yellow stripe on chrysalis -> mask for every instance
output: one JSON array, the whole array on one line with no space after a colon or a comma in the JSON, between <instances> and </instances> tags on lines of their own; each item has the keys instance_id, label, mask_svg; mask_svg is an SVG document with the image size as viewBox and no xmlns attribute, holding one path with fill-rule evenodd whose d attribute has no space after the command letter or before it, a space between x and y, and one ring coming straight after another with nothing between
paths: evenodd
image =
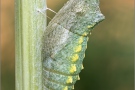
<instances>
[{"instance_id":1,"label":"yellow stripe on chrysalis","mask_svg":"<svg viewBox=\"0 0 135 90\"><path fill-rule=\"evenodd\" d=\"M74 64L72 64L70 69L70 73L73 74L75 71L76 73L76 65Z\"/></svg>"},{"instance_id":2,"label":"yellow stripe on chrysalis","mask_svg":"<svg viewBox=\"0 0 135 90\"><path fill-rule=\"evenodd\" d=\"M74 54L71 59L73 61L71 62L76 62L79 58L78 54Z\"/></svg>"},{"instance_id":3,"label":"yellow stripe on chrysalis","mask_svg":"<svg viewBox=\"0 0 135 90\"><path fill-rule=\"evenodd\" d=\"M66 82L68 84L72 83L73 81L72 76L68 76L68 78Z\"/></svg>"},{"instance_id":4,"label":"yellow stripe on chrysalis","mask_svg":"<svg viewBox=\"0 0 135 90\"><path fill-rule=\"evenodd\" d=\"M80 52L82 50L82 46L80 45L77 46L77 48L76 46L74 51L76 52Z\"/></svg>"},{"instance_id":5,"label":"yellow stripe on chrysalis","mask_svg":"<svg viewBox=\"0 0 135 90\"><path fill-rule=\"evenodd\" d=\"M68 86L64 87L64 89L62 90L68 90Z\"/></svg>"},{"instance_id":6,"label":"yellow stripe on chrysalis","mask_svg":"<svg viewBox=\"0 0 135 90\"><path fill-rule=\"evenodd\" d=\"M88 25L87 28L89 29L93 27L96 23L91 24L93 25Z\"/></svg>"},{"instance_id":7,"label":"yellow stripe on chrysalis","mask_svg":"<svg viewBox=\"0 0 135 90\"><path fill-rule=\"evenodd\" d=\"M83 36L86 36L88 34L85 32L84 31Z\"/></svg>"},{"instance_id":8,"label":"yellow stripe on chrysalis","mask_svg":"<svg viewBox=\"0 0 135 90\"><path fill-rule=\"evenodd\" d=\"M82 44L83 40L83 39L82 35L79 39L78 43L81 44Z\"/></svg>"}]
</instances>

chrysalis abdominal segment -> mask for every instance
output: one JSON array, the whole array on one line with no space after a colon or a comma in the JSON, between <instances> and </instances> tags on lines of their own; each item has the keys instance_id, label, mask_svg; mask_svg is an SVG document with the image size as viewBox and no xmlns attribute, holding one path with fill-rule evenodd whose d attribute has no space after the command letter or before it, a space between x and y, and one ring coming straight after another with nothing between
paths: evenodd
<instances>
[{"instance_id":1,"label":"chrysalis abdominal segment","mask_svg":"<svg viewBox=\"0 0 135 90\"><path fill-rule=\"evenodd\" d=\"M72 90L77 80L80 80L79 75L79 74L83 68L83 67L82 63L85 56L85 51L87 47L88 35L91 31L95 25L104 19L104 17L101 13L98 4L98 0L69 0L55 16L50 22L47 27L44 33L43 42L44 43L43 50L43 90Z\"/></svg>"}]
</instances>

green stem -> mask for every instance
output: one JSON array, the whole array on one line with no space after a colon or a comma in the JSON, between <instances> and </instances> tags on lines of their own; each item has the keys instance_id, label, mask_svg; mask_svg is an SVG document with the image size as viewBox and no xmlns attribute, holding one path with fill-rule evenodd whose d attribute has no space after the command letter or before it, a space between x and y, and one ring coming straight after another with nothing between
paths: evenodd
<instances>
[{"instance_id":1,"label":"green stem","mask_svg":"<svg viewBox=\"0 0 135 90\"><path fill-rule=\"evenodd\" d=\"M16 23L15 29L15 45L16 51L15 55L16 59L15 63L16 79L16 90L42 90L42 60L41 56L42 42L42 36L44 31L46 27L46 18L45 13L38 12L38 10L43 10L46 6L46 1L44 0L15 0L15 9L16 15L15 19Z\"/></svg>"}]
</instances>

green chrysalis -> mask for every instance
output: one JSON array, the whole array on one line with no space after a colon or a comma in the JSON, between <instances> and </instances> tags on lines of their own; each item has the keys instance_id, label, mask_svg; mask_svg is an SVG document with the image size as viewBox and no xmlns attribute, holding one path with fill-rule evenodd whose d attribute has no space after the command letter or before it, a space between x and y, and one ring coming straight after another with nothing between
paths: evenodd
<instances>
[{"instance_id":1,"label":"green chrysalis","mask_svg":"<svg viewBox=\"0 0 135 90\"><path fill-rule=\"evenodd\" d=\"M43 44L43 52L44 56L43 61L43 90L72 90L74 87L75 82L80 79L79 76L80 71L83 69L82 63L85 56L85 51L87 47L88 36L94 26L104 19L104 17L101 13L99 7L99 1L97 0L69 0L61 9L56 15L50 22L45 32L44 31Z\"/></svg>"}]
</instances>

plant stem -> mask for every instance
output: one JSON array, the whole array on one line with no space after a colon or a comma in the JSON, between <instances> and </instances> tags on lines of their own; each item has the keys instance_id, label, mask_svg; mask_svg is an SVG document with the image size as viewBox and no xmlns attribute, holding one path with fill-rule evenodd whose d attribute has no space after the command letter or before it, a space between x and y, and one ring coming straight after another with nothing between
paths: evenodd
<instances>
[{"instance_id":1,"label":"plant stem","mask_svg":"<svg viewBox=\"0 0 135 90\"><path fill-rule=\"evenodd\" d=\"M16 23L15 24L15 50L15 59L16 57L15 66L15 71L16 85L16 90L42 90L42 56L41 52L42 46L42 39L43 33L46 27L46 18L45 9L44 12L43 12L43 8L44 10L46 6L46 0L15 0L15 10L16 14L15 19ZM42 10L43 13L40 12L38 12L38 10Z\"/></svg>"}]
</instances>

